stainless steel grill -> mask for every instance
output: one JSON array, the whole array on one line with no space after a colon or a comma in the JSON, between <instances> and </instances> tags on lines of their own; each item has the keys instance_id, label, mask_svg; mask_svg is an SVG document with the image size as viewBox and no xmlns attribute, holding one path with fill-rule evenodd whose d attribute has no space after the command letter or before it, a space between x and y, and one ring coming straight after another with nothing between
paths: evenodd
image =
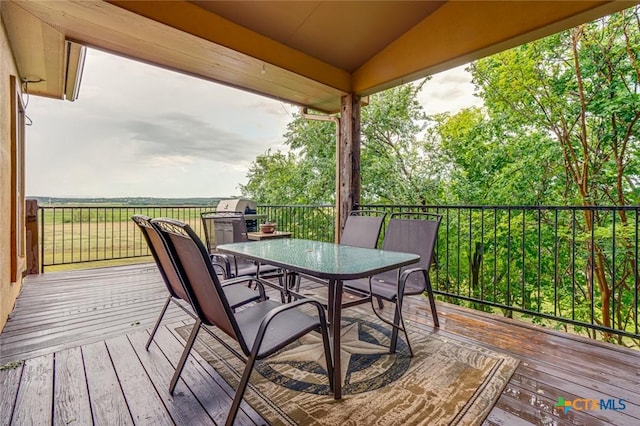
<instances>
[{"instance_id":1,"label":"stainless steel grill","mask_svg":"<svg viewBox=\"0 0 640 426\"><path fill-rule=\"evenodd\" d=\"M255 201L247 199L228 199L226 200L221 200L216 208L216 213L224 213L226 212L231 213L236 212L244 214L247 230L249 232L253 232L257 231L259 222L266 219L267 215L261 215L257 214L257 204Z\"/></svg>"}]
</instances>

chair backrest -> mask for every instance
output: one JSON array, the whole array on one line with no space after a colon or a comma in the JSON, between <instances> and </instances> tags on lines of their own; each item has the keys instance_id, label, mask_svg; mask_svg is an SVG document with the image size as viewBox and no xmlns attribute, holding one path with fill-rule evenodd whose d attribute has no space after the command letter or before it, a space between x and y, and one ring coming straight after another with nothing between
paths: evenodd
<instances>
[{"instance_id":1,"label":"chair backrest","mask_svg":"<svg viewBox=\"0 0 640 426\"><path fill-rule=\"evenodd\" d=\"M383 243L382 248L384 250L412 253L420 255L420 262L409 265L405 268L423 267L428 271L432 262L439 227L442 217L441 215L432 213L393 213L387 226ZM411 287L422 287L424 284L424 280L421 274L412 274L406 284ZM386 274L391 278L392 273L395 276L391 282L395 282L398 271L392 272Z\"/></svg>"},{"instance_id":2,"label":"chair backrest","mask_svg":"<svg viewBox=\"0 0 640 426\"><path fill-rule=\"evenodd\" d=\"M151 225L151 218L143 215L135 215L131 218L138 226L143 235L169 293L174 297L188 301L188 297L185 291L162 238L156 229Z\"/></svg>"},{"instance_id":3,"label":"chair backrest","mask_svg":"<svg viewBox=\"0 0 640 426\"><path fill-rule=\"evenodd\" d=\"M222 213L216 212L205 212L200 214L205 233L206 247L210 254L215 252L217 245L222 244L236 242L243 242L248 240L247 235L246 222L243 214L239 212L226 212Z\"/></svg>"},{"instance_id":4,"label":"chair backrest","mask_svg":"<svg viewBox=\"0 0 640 426\"><path fill-rule=\"evenodd\" d=\"M248 355L249 351L241 335L231 308L222 288L221 284L209 259L209 255L203 243L187 223L171 219L160 218L150 221L162 237L174 262L179 276L194 310L204 324L217 327L239 343L244 353Z\"/></svg>"},{"instance_id":5,"label":"chair backrest","mask_svg":"<svg viewBox=\"0 0 640 426\"><path fill-rule=\"evenodd\" d=\"M356 210L351 212L346 221L340 240L340 244L365 248L376 248L386 213L374 211L362 211Z\"/></svg>"}]
</instances>

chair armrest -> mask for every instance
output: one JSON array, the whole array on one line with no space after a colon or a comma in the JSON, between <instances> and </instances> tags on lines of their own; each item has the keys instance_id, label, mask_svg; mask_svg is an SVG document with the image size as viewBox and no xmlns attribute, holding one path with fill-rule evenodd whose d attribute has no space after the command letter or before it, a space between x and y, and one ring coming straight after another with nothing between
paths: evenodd
<instances>
[{"instance_id":1,"label":"chair armrest","mask_svg":"<svg viewBox=\"0 0 640 426\"><path fill-rule=\"evenodd\" d=\"M255 282L257 287L259 287L258 291L262 295L263 299L266 299L265 294L265 288L264 290L265 281L259 278L250 276L241 276L239 277L231 278L220 282L223 287L230 285L239 285L241 284Z\"/></svg>"},{"instance_id":2,"label":"chair armrest","mask_svg":"<svg viewBox=\"0 0 640 426\"><path fill-rule=\"evenodd\" d=\"M229 279L231 276L231 264L228 256L224 254L216 253L209 255L211 261L215 268L216 266L223 269L223 275L225 279Z\"/></svg>"},{"instance_id":3,"label":"chair armrest","mask_svg":"<svg viewBox=\"0 0 640 426\"><path fill-rule=\"evenodd\" d=\"M310 304L314 305L317 309L321 327L327 327L324 309L321 303L313 299L307 298L305 299L300 299L296 301L282 305L269 311L262 320L257 333L251 352L253 356L257 356L260 347L264 338L266 332L271 321L275 319L279 315L286 311L300 307L301 305Z\"/></svg>"},{"instance_id":4,"label":"chair armrest","mask_svg":"<svg viewBox=\"0 0 640 426\"><path fill-rule=\"evenodd\" d=\"M410 275L416 273L420 272L424 274L425 280L425 290L426 288L426 283L429 279L428 274L428 270L422 267L415 267L404 270L400 276L398 283L398 294L404 294L404 290L406 281Z\"/></svg>"}]
</instances>

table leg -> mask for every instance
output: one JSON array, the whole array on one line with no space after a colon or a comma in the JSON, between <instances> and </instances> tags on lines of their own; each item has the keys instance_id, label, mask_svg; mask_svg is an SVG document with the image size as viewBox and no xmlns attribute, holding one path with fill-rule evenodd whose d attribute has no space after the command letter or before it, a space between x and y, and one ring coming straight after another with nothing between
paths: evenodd
<instances>
[{"instance_id":1,"label":"table leg","mask_svg":"<svg viewBox=\"0 0 640 426\"><path fill-rule=\"evenodd\" d=\"M334 399L341 399L342 376L341 371L340 346L341 348L341 317L342 295L343 284L341 280L329 280L329 289L328 312L331 323L330 328L332 343L333 369Z\"/></svg>"},{"instance_id":2,"label":"table leg","mask_svg":"<svg viewBox=\"0 0 640 426\"><path fill-rule=\"evenodd\" d=\"M292 297L290 291L294 278L294 272L293 272L289 270L285 270L284 288L285 286L284 292L286 296L286 302L288 303L292 301Z\"/></svg>"}]
</instances>

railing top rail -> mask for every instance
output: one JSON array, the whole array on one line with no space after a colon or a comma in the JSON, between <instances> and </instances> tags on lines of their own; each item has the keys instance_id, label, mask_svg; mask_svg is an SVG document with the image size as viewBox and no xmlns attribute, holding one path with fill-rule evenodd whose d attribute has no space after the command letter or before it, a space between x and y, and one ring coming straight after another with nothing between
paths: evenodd
<instances>
[{"instance_id":1,"label":"railing top rail","mask_svg":"<svg viewBox=\"0 0 640 426\"><path fill-rule=\"evenodd\" d=\"M375 204L360 204L358 208L381 208L385 209L394 208L446 209L463 209L492 210L496 209L513 210L615 210L636 211L640 210L640 205L628 206L558 206L544 205L534 206L512 205L397 205Z\"/></svg>"},{"instance_id":2,"label":"railing top rail","mask_svg":"<svg viewBox=\"0 0 640 426\"><path fill-rule=\"evenodd\" d=\"M76 205L52 206L45 206L39 205L38 207L41 209L56 209L65 208L86 209L115 208L126 209L124 208L133 209L176 209L180 208L199 209L208 209L215 208L215 206L195 205L82 205L84 206Z\"/></svg>"},{"instance_id":3,"label":"railing top rail","mask_svg":"<svg viewBox=\"0 0 640 426\"><path fill-rule=\"evenodd\" d=\"M316 208L320 207L325 208L333 208L336 206L332 204L318 204L314 205L310 204L304 205L296 205L298 204L290 205L286 205L264 204L258 204L257 207L261 207L282 208Z\"/></svg>"}]
</instances>

